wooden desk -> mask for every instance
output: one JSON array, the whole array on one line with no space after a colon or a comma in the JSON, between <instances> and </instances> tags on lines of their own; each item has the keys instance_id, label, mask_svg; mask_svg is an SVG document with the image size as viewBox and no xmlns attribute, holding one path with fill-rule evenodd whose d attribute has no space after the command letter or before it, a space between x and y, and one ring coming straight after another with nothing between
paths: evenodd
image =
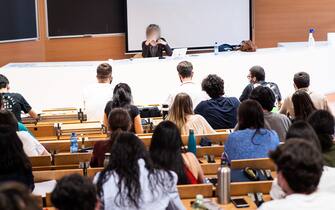
<instances>
[{"instance_id":1,"label":"wooden desk","mask_svg":"<svg viewBox=\"0 0 335 210\"><path fill-rule=\"evenodd\" d=\"M250 207L248 208L244 208L242 209L249 210L256 210L257 208L257 207L253 201L252 201L250 197L246 196L240 196L242 197L246 200ZM192 210L191 203L193 201L195 201L195 199L184 199L182 200L183 204L187 210ZM230 203L226 205L217 205L220 207L224 209L225 210L237 210L240 208L236 208L232 203ZM265 201L270 201L271 199L270 195L264 195L263 197ZM211 201L215 203L217 203L217 198L210 198Z\"/></svg>"}]
</instances>

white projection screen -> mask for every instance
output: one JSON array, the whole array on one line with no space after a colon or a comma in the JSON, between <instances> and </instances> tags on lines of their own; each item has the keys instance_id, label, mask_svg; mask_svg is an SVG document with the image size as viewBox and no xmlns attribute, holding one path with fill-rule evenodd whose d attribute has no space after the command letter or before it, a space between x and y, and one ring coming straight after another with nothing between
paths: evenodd
<instances>
[{"instance_id":1,"label":"white projection screen","mask_svg":"<svg viewBox=\"0 0 335 210\"><path fill-rule=\"evenodd\" d=\"M127 0L127 51L132 52L141 51L141 44L145 39L145 30L148 25L153 23L160 25L162 32L162 37L166 38L172 48L182 48L184 47L197 49L202 48L207 48L213 46L215 42L222 43L237 44L244 40L251 39L251 0Z\"/></svg>"}]
</instances>

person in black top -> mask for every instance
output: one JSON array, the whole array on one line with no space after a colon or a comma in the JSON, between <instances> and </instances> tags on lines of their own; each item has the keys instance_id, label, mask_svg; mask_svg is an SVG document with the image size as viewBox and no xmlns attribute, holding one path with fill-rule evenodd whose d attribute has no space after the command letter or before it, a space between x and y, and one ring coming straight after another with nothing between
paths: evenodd
<instances>
[{"instance_id":1,"label":"person in black top","mask_svg":"<svg viewBox=\"0 0 335 210\"><path fill-rule=\"evenodd\" d=\"M163 53L165 52L167 56L171 56L172 54L172 50L165 39L161 37L161 30L159 26L155 24L151 24L147 27L146 32L146 34L147 40L142 42L142 55L144 58L151 57L163 57Z\"/></svg>"},{"instance_id":2,"label":"person in black top","mask_svg":"<svg viewBox=\"0 0 335 210\"><path fill-rule=\"evenodd\" d=\"M265 72L263 67L259 66L253 66L249 71L248 79L249 79L250 84L246 86L242 93L242 94L239 99L242 103L245 100L249 99L249 97L251 93L254 88L261 85L261 86L268 87L272 90L276 98L276 101L278 105L280 105L282 98L278 85L272 82L266 82L265 79Z\"/></svg>"},{"instance_id":3,"label":"person in black top","mask_svg":"<svg viewBox=\"0 0 335 210\"><path fill-rule=\"evenodd\" d=\"M27 113L33 118L37 119L38 117L36 113L22 95L18 93L10 93L9 80L4 75L0 74L0 91L3 95L3 108L13 113L19 122L22 122L21 115L22 112Z\"/></svg>"},{"instance_id":4,"label":"person in black top","mask_svg":"<svg viewBox=\"0 0 335 210\"><path fill-rule=\"evenodd\" d=\"M213 129L227 129L234 128L237 123L237 110L240 104L239 100L234 97L224 97L224 81L219 76L215 75L207 75L209 76L202 81L202 88L211 98L210 100L202 101L195 109L195 113L202 115L206 119Z\"/></svg>"},{"instance_id":5,"label":"person in black top","mask_svg":"<svg viewBox=\"0 0 335 210\"><path fill-rule=\"evenodd\" d=\"M136 106L132 105L132 95L130 87L126 84L124 83L120 83L115 86L113 94L113 99L107 103L104 111L105 113L104 120L104 124L107 128L108 126L108 121L109 113L110 115L112 109L117 108L123 108L127 110L132 120L132 127L129 131L139 134L143 133L143 131L140 114L139 110Z\"/></svg>"},{"instance_id":6,"label":"person in black top","mask_svg":"<svg viewBox=\"0 0 335 210\"><path fill-rule=\"evenodd\" d=\"M32 172L32 166L30 161L23 149L23 145L17 134L15 129L9 125L1 125L0 128L0 183L8 182L9 181L13 181L21 183L25 185L32 191L34 188L34 178Z\"/></svg>"}]
</instances>

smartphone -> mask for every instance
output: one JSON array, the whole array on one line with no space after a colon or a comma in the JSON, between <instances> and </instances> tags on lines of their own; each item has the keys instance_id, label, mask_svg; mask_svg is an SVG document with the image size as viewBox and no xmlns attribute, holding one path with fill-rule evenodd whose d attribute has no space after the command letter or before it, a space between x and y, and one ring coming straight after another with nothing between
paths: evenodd
<instances>
[{"instance_id":1,"label":"smartphone","mask_svg":"<svg viewBox=\"0 0 335 210\"><path fill-rule=\"evenodd\" d=\"M234 204L236 208L248 208L249 206L249 204L244 200L246 199L240 198L234 198L236 199L231 199L232 203Z\"/></svg>"}]
</instances>

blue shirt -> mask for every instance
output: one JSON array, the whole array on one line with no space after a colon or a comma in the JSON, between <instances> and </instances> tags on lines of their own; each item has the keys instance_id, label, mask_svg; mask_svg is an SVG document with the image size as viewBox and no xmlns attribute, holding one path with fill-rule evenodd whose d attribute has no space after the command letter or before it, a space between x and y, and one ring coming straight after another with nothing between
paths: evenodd
<instances>
[{"instance_id":1,"label":"blue shirt","mask_svg":"<svg viewBox=\"0 0 335 210\"><path fill-rule=\"evenodd\" d=\"M237 98L231 97L219 97L219 98L203 101L194 109L195 113L203 116L211 126L214 129L229 129L234 128L237 122L237 110L240 104L239 100Z\"/></svg>"},{"instance_id":2,"label":"blue shirt","mask_svg":"<svg viewBox=\"0 0 335 210\"><path fill-rule=\"evenodd\" d=\"M279 138L276 132L271 130L264 129L260 129L260 131L255 135L256 129L244 129L246 130L241 130L231 133L226 141L224 149L230 159L231 160L246 159L263 158L267 158L269 151L276 149L280 142Z\"/></svg>"}]
</instances>

